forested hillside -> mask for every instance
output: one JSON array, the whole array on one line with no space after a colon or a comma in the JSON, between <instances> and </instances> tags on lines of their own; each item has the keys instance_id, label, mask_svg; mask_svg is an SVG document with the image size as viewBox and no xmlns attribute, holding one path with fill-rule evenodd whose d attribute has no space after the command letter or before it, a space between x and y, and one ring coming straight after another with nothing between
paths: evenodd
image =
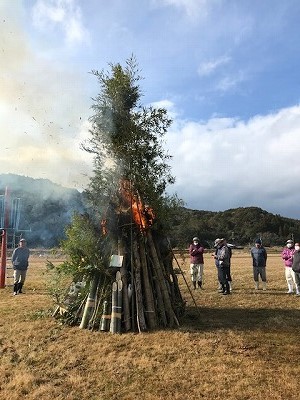
<instances>
[{"instance_id":1,"label":"forested hillside","mask_svg":"<svg viewBox=\"0 0 300 400\"><path fill-rule=\"evenodd\" d=\"M27 177L10 174L2 174L0 177L0 194L4 194L7 186L10 194L10 200L16 198L20 198L20 214L19 229L23 236L27 238L30 247L43 247L50 248L59 245L59 243L64 237L64 232L66 225L70 223L72 215L76 210L81 213L85 212L84 195L74 189L65 188L46 179L35 179Z\"/></svg>"},{"instance_id":2,"label":"forested hillside","mask_svg":"<svg viewBox=\"0 0 300 400\"><path fill-rule=\"evenodd\" d=\"M253 242L257 236L261 236L265 245L283 245L286 240L292 237L300 241L300 220L286 218L279 215L275 215L256 207L243 207L219 212L214 212L181 208L174 219L174 223L170 239L173 245L186 247L193 236L197 235L207 246L211 246L216 237L226 237L228 241L240 245L246 245ZM86 195L74 189L65 188L46 179L37 179L11 174L0 174L0 195L4 195L5 187L9 188L11 198L21 198L19 229L28 240L30 247L43 247L50 248L58 245L64 237L65 227L70 223L72 215L75 211L83 214L87 209Z\"/></svg>"},{"instance_id":3,"label":"forested hillside","mask_svg":"<svg viewBox=\"0 0 300 400\"><path fill-rule=\"evenodd\" d=\"M279 215L275 215L256 207L241 208L231 209L221 212L214 212L184 209L178 215L176 221L174 221L174 238L179 243L186 243L187 239L191 240L192 237L196 235L200 238L202 242L207 242L211 245L216 237L225 237L230 242L239 245L245 245L253 242L258 237L262 238L264 245L268 246L284 244L287 239L292 238L296 240L300 240L300 221L295 219L286 218Z\"/></svg>"}]
</instances>

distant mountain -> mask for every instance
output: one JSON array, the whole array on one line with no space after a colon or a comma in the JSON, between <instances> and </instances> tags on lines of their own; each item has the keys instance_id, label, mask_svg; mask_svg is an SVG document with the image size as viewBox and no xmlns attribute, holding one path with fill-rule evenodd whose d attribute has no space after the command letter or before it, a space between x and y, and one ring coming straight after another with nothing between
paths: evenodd
<instances>
[{"instance_id":1,"label":"distant mountain","mask_svg":"<svg viewBox=\"0 0 300 400\"><path fill-rule=\"evenodd\" d=\"M230 242L239 245L253 244L256 238L261 237L265 246L276 245L284 245L287 239L293 238L300 241L300 221L296 219L285 218L279 215L275 215L257 207L239 207L241 208L231 209L221 212L215 212L185 209L179 214L174 222L173 235L178 243L186 243L187 239L190 241L193 236L198 236L202 242L212 245L215 238L220 237L224 237Z\"/></svg>"},{"instance_id":2,"label":"distant mountain","mask_svg":"<svg viewBox=\"0 0 300 400\"><path fill-rule=\"evenodd\" d=\"M35 179L23 176L11 174L0 174L0 195L4 195L6 187L8 188L10 202L15 201L13 208L17 209L15 200L19 199L20 220L15 222L18 226L18 233L26 237L31 247L34 246L51 247L59 245L60 240L65 237L64 231L66 226L71 222L71 216L75 211L82 212L86 210L83 194L76 190L63 187L54 183L47 179ZM12 214L11 222L16 219Z\"/></svg>"},{"instance_id":3,"label":"distant mountain","mask_svg":"<svg viewBox=\"0 0 300 400\"><path fill-rule=\"evenodd\" d=\"M300 221L272 214L257 207L243 207L219 212L215 212L182 208L174 218L172 230L169 235L173 245L180 246L186 246L194 236L198 236L205 245L210 247L216 237L225 237L229 241L238 245L246 245L253 242L257 237L262 237L264 245L283 245L287 239L292 237L300 241ZM85 194L73 189L65 188L46 179L38 179L12 174L0 174L0 201L4 197L5 187L9 188L11 200L20 198L20 219L18 223L19 233L26 237L31 247L51 247L58 246L60 242L65 236L65 228L71 221L72 214L76 211L82 213L87 212L87 205ZM0 220L3 219L3 209L1 217L1 202L0 204Z\"/></svg>"}]
</instances>

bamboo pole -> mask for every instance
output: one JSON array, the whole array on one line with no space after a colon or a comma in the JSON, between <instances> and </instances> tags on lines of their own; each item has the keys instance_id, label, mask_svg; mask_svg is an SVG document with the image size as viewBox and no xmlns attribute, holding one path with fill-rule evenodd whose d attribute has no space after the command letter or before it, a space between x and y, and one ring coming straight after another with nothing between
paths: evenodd
<instances>
[{"instance_id":1,"label":"bamboo pole","mask_svg":"<svg viewBox=\"0 0 300 400\"><path fill-rule=\"evenodd\" d=\"M117 322L117 332L120 333L121 333L121 325L122 307L122 294L123 284L120 278L117 282L117 301L118 305Z\"/></svg>"},{"instance_id":2,"label":"bamboo pole","mask_svg":"<svg viewBox=\"0 0 300 400\"><path fill-rule=\"evenodd\" d=\"M177 265L187 287L193 301L195 306L199 313L199 311L198 306L196 302L192 292L190 288L190 286L187 281L184 275L184 273L182 269L174 252L171 246L170 241L169 244L171 250L173 254L174 259Z\"/></svg>"},{"instance_id":3,"label":"bamboo pole","mask_svg":"<svg viewBox=\"0 0 300 400\"><path fill-rule=\"evenodd\" d=\"M126 268L127 256L126 258L125 246L123 240L119 237L118 244L118 253L123 255L123 261L122 265L120 269L121 278L123 283L122 297L123 311L123 315L124 327L125 331L130 331L131 327L131 323L130 304L128 290L128 273Z\"/></svg>"},{"instance_id":4,"label":"bamboo pole","mask_svg":"<svg viewBox=\"0 0 300 400\"><path fill-rule=\"evenodd\" d=\"M164 276L165 276L165 280L173 308L176 315L177 304L179 304L182 299L179 289L178 285L178 281L173 269L172 260L173 262L173 255L171 251L169 251L169 246L165 247L162 247L161 244L169 244L165 240L159 237L159 238L153 235L153 240ZM166 254L162 254L163 250ZM167 254L166 252L167 249Z\"/></svg>"},{"instance_id":5,"label":"bamboo pole","mask_svg":"<svg viewBox=\"0 0 300 400\"><path fill-rule=\"evenodd\" d=\"M85 306L80 326L81 329L85 329L87 327L95 305L95 298L99 279L99 275L96 271L95 274L91 283L90 290Z\"/></svg>"},{"instance_id":6,"label":"bamboo pole","mask_svg":"<svg viewBox=\"0 0 300 400\"><path fill-rule=\"evenodd\" d=\"M158 317L159 324L157 325L161 325L165 327L168 325L167 321L166 310L165 310L163 298L161 288L158 277L156 273L156 270L154 266L154 262L149 254L148 253L148 257L147 257L149 264L148 264L150 268L149 268L151 275L153 279L154 287L153 295L157 301Z\"/></svg>"},{"instance_id":7,"label":"bamboo pole","mask_svg":"<svg viewBox=\"0 0 300 400\"><path fill-rule=\"evenodd\" d=\"M147 328L145 319L143 301L143 295L141 277L141 262L138 250L138 245L137 240L133 240L133 252L135 268L135 294L136 298L137 318L137 324L139 332L146 331Z\"/></svg>"},{"instance_id":8,"label":"bamboo pole","mask_svg":"<svg viewBox=\"0 0 300 400\"><path fill-rule=\"evenodd\" d=\"M153 240L151 232L148 230L146 231L147 239L149 247L153 262L154 269L161 289L163 300L167 316L168 316L168 321L167 325L170 327L173 327L175 323L179 326L179 323L172 307L165 279L157 253Z\"/></svg>"},{"instance_id":9,"label":"bamboo pole","mask_svg":"<svg viewBox=\"0 0 300 400\"><path fill-rule=\"evenodd\" d=\"M142 281L143 285L145 302L145 311L144 309L146 321L148 325L150 330L157 328L158 323L157 319L155 303L154 299L153 290L149 277L148 265L147 260L144 242L144 236L139 242L139 249L141 264Z\"/></svg>"},{"instance_id":10,"label":"bamboo pole","mask_svg":"<svg viewBox=\"0 0 300 400\"><path fill-rule=\"evenodd\" d=\"M101 319L99 329L101 331L109 331L110 323L111 319L111 315L109 312L109 305L107 300L105 300L103 304L103 307Z\"/></svg>"},{"instance_id":11,"label":"bamboo pole","mask_svg":"<svg viewBox=\"0 0 300 400\"><path fill-rule=\"evenodd\" d=\"M113 333L117 333L117 314L118 308L117 304L118 300L118 295L117 291L118 289L117 282L113 282L112 287L112 310L111 317L110 332Z\"/></svg>"}]
</instances>

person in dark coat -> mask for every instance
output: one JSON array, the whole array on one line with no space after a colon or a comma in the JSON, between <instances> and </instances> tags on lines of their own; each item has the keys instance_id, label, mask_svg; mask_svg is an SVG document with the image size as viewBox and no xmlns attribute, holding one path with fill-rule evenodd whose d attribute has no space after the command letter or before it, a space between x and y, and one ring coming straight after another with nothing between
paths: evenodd
<instances>
[{"instance_id":1,"label":"person in dark coat","mask_svg":"<svg viewBox=\"0 0 300 400\"><path fill-rule=\"evenodd\" d=\"M263 290L266 290L266 286L267 280L266 275L266 271L267 253L265 249L262 245L262 243L261 239L256 239L255 243L255 247L252 248L250 253L251 253L252 260L253 266L253 276L255 284L255 289L258 290L259 288L259 275L261 278L263 286Z\"/></svg>"},{"instance_id":2,"label":"person in dark coat","mask_svg":"<svg viewBox=\"0 0 300 400\"><path fill-rule=\"evenodd\" d=\"M21 239L17 248L13 251L12 258L12 264L14 271L14 281L13 294L16 295L22 293L22 289L24 284L27 272L28 266L28 261L30 252L26 245L26 239Z\"/></svg>"},{"instance_id":3,"label":"person in dark coat","mask_svg":"<svg viewBox=\"0 0 300 400\"><path fill-rule=\"evenodd\" d=\"M294 250L295 249L293 256L292 269L294 272L295 276L295 280L298 287L300 287L300 245L297 241L295 244ZM300 295L299 292L295 294L298 296Z\"/></svg>"},{"instance_id":4,"label":"person in dark coat","mask_svg":"<svg viewBox=\"0 0 300 400\"><path fill-rule=\"evenodd\" d=\"M230 294L230 287L229 283L230 271L230 252L228 246L227 246L225 238L215 239L216 252L214 256L216 265L218 269L218 278L222 288L222 292L224 296Z\"/></svg>"}]
</instances>

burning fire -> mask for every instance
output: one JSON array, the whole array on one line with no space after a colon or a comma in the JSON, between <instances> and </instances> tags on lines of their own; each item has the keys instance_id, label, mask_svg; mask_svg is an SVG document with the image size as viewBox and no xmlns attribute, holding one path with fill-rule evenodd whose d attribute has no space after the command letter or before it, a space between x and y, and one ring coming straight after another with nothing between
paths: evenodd
<instances>
[{"instance_id":1,"label":"burning fire","mask_svg":"<svg viewBox=\"0 0 300 400\"><path fill-rule=\"evenodd\" d=\"M132 193L131 184L129 180L122 180L120 186L120 192L121 198L123 202L123 206L127 207L128 211L131 207L134 222L143 230L148 228L153 225L155 217L153 210L147 205L143 205L143 204L139 196Z\"/></svg>"},{"instance_id":2,"label":"burning fire","mask_svg":"<svg viewBox=\"0 0 300 400\"><path fill-rule=\"evenodd\" d=\"M101 227L101 229L103 236L106 236L108 232L107 227L107 223L106 219L102 219L100 223Z\"/></svg>"},{"instance_id":3,"label":"burning fire","mask_svg":"<svg viewBox=\"0 0 300 400\"><path fill-rule=\"evenodd\" d=\"M120 213L128 213L131 209L133 219L135 223L139 226L141 230L145 230L153 225L155 219L155 215L152 208L148 205L143 205L143 202L137 194L133 194L131 185L130 181L124 179L120 182L119 195L120 203L117 212ZM100 222L101 231L103 236L105 236L108 234L107 221L105 215Z\"/></svg>"}]
</instances>

